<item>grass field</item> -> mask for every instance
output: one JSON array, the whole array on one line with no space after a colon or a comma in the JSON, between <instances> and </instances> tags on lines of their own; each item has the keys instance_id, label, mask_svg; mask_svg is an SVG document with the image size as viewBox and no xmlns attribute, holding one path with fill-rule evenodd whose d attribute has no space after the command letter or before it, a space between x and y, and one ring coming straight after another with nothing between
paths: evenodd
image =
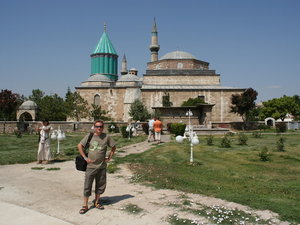
<instances>
[{"instance_id":1,"label":"grass field","mask_svg":"<svg viewBox=\"0 0 300 225\"><path fill-rule=\"evenodd\" d=\"M269 209L279 214L282 220L299 223L300 221L300 133L282 135L286 138L284 148L285 152L278 152L276 142L282 136L274 134L264 134L259 138L255 138L250 134L247 135L248 138L247 145L239 145L237 135L231 136L231 148L223 148L220 146L221 140L221 136L215 136L212 147L206 144L206 137L200 136L200 145L194 147L194 164L189 164L190 147L188 143L180 144L173 142L156 147L148 151L138 155L130 155L123 159L118 159L119 162L130 162L136 174L136 179L141 182L151 182L155 187L173 189L216 197L250 206L257 209ZM267 147L270 154L270 161L262 161L258 155L264 147Z\"/></svg>"},{"instance_id":2,"label":"grass field","mask_svg":"<svg viewBox=\"0 0 300 225\"><path fill-rule=\"evenodd\" d=\"M0 161L0 165L20 163L27 163L32 162L37 160L38 139L38 135L28 135L24 134L21 138L18 138L14 135L10 134L0 134L0 155L1 153ZM55 160L67 160L74 159L78 154L77 145L83 137L84 137L85 133L73 133L71 134L66 134L66 139L60 142L60 153L61 154L57 155L57 140L51 140L51 149L52 155ZM130 140L122 138L119 134L118 136L113 136L113 138L116 142L117 148L143 141L147 138L143 136L138 136L130 139Z\"/></svg>"}]
</instances>

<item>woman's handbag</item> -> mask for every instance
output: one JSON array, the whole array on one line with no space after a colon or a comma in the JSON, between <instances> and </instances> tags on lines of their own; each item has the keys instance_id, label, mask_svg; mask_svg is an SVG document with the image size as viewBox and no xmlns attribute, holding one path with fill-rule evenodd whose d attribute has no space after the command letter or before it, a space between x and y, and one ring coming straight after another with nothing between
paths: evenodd
<instances>
[{"instance_id":1,"label":"woman's handbag","mask_svg":"<svg viewBox=\"0 0 300 225\"><path fill-rule=\"evenodd\" d=\"M76 169L80 171L86 171L87 165L87 163L85 159L80 155L76 157L75 161ZM86 146L85 144L84 149L86 156L88 156L88 153L87 155L86 151L89 147L89 144L93 136L93 133L90 133L90 134L87 141Z\"/></svg>"}]
</instances>

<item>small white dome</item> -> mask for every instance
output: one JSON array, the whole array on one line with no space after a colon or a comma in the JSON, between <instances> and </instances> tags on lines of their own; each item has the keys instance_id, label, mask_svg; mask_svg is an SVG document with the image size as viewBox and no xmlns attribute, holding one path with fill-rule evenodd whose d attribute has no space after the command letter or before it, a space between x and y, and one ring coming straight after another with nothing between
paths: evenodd
<instances>
[{"instance_id":1,"label":"small white dome","mask_svg":"<svg viewBox=\"0 0 300 225\"><path fill-rule=\"evenodd\" d=\"M130 71L139 71L137 69L133 67L133 68L130 69Z\"/></svg>"},{"instance_id":2,"label":"small white dome","mask_svg":"<svg viewBox=\"0 0 300 225\"><path fill-rule=\"evenodd\" d=\"M196 59L196 57L189 53L182 51L174 51L169 53L168 53L161 57L160 60L167 59Z\"/></svg>"},{"instance_id":3,"label":"small white dome","mask_svg":"<svg viewBox=\"0 0 300 225\"><path fill-rule=\"evenodd\" d=\"M34 102L30 100L23 102L19 108L19 109L28 110L33 110L37 109L37 104Z\"/></svg>"}]
</instances>

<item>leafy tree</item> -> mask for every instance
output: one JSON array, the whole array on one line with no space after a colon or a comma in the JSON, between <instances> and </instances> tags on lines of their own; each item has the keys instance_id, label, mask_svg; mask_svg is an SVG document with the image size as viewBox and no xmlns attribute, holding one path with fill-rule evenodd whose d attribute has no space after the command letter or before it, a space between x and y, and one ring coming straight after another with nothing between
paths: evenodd
<instances>
[{"instance_id":1,"label":"leafy tree","mask_svg":"<svg viewBox=\"0 0 300 225\"><path fill-rule=\"evenodd\" d=\"M91 116L94 120L94 121L99 120L107 121L112 119L111 118L104 115L108 114L107 113L107 111L101 109L101 106L100 106L93 104L92 105L92 111L90 112Z\"/></svg>"},{"instance_id":2,"label":"leafy tree","mask_svg":"<svg viewBox=\"0 0 300 225\"><path fill-rule=\"evenodd\" d=\"M268 117L272 117L275 119L280 119L283 121L286 115L290 114L296 117L300 115L300 106L297 101L297 97L292 97L288 96L284 96L280 98L275 98L265 102L263 102L263 106L259 115L262 120Z\"/></svg>"},{"instance_id":3,"label":"leafy tree","mask_svg":"<svg viewBox=\"0 0 300 225\"><path fill-rule=\"evenodd\" d=\"M294 95L293 97L296 103L300 106L300 96L298 95ZM295 118L295 120L300 120L300 111L297 111L294 116Z\"/></svg>"},{"instance_id":4,"label":"leafy tree","mask_svg":"<svg viewBox=\"0 0 300 225\"><path fill-rule=\"evenodd\" d=\"M150 118L150 115L147 109L139 99L137 99L130 105L129 115L133 117L133 120L145 121Z\"/></svg>"},{"instance_id":5,"label":"leafy tree","mask_svg":"<svg viewBox=\"0 0 300 225\"><path fill-rule=\"evenodd\" d=\"M83 118L87 118L88 117L90 113L88 108L88 104L87 101L82 98L79 93L76 92L72 93L69 88L68 91L66 94L65 104L66 108L66 115L72 118L77 120L75 121L80 121L82 117Z\"/></svg>"},{"instance_id":6,"label":"leafy tree","mask_svg":"<svg viewBox=\"0 0 300 225\"><path fill-rule=\"evenodd\" d=\"M36 118L36 120L42 120L45 118L41 118L44 116L42 115L41 114L41 109L42 99L44 98L45 94L42 90L38 89L34 89L33 88L32 93L29 97L28 96L29 100L34 101L37 105L38 109L37 107Z\"/></svg>"},{"instance_id":7,"label":"leafy tree","mask_svg":"<svg viewBox=\"0 0 300 225\"><path fill-rule=\"evenodd\" d=\"M255 101L257 97L258 93L254 89L250 88L247 88L242 94L238 94L232 95L231 100L232 105L231 108L231 112L235 113L241 116L243 121L246 126L249 120L250 114L252 109L253 110L255 107Z\"/></svg>"},{"instance_id":8,"label":"leafy tree","mask_svg":"<svg viewBox=\"0 0 300 225\"><path fill-rule=\"evenodd\" d=\"M45 96L40 100L39 105L39 120L47 119L51 121L64 121L66 120L66 116L65 103L63 99L56 94L55 94L51 96Z\"/></svg>"},{"instance_id":9,"label":"leafy tree","mask_svg":"<svg viewBox=\"0 0 300 225\"><path fill-rule=\"evenodd\" d=\"M197 106L199 104L206 104L202 98L197 97L195 98L190 98L186 101L183 102L181 106Z\"/></svg>"},{"instance_id":10,"label":"leafy tree","mask_svg":"<svg viewBox=\"0 0 300 225\"><path fill-rule=\"evenodd\" d=\"M0 95L0 120L5 120L3 121L12 120L16 120L16 112L17 108L21 103L21 99L19 94L14 93L10 90L4 89L6 90L1 90Z\"/></svg>"},{"instance_id":11,"label":"leafy tree","mask_svg":"<svg viewBox=\"0 0 300 225\"><path fill-rule=\"evenodd\" d=\"M32 91L32 95L29 96L29 100L33 101L38 105L42 99L45 95L45 94L42 90L38 89L33 89Z\"/></svg>"},{"instance_id":12,"label":"leafy tree","mask_svg":"<svg viewBox=\"0 0 300 225\"><path fill-rule=\"evenodd\" d=\"M170 97L169 93L167 93L165 92L163 97L162 100L162 105L165 107L169 107L173 105L174 104L170 101Z\"/></svg>"}]
</instances>

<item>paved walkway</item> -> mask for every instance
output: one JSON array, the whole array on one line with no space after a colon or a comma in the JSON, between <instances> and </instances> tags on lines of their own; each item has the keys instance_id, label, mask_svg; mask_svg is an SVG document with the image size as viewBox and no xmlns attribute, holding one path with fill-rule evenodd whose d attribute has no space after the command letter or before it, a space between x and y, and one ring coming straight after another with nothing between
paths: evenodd
<instances>
[{"instance_id":1,"label":"paved walkway","mask_svg":"<svg viewBox=\"0 0 300 225\"><path fill-rule=\"evenodd\" d=\"M18 206L13 204L7 203L0 201L0 211L1 219L0 224L13 225L72 225L72 224L51 216L26 208Z\"/></svg>"}]
</instances>

